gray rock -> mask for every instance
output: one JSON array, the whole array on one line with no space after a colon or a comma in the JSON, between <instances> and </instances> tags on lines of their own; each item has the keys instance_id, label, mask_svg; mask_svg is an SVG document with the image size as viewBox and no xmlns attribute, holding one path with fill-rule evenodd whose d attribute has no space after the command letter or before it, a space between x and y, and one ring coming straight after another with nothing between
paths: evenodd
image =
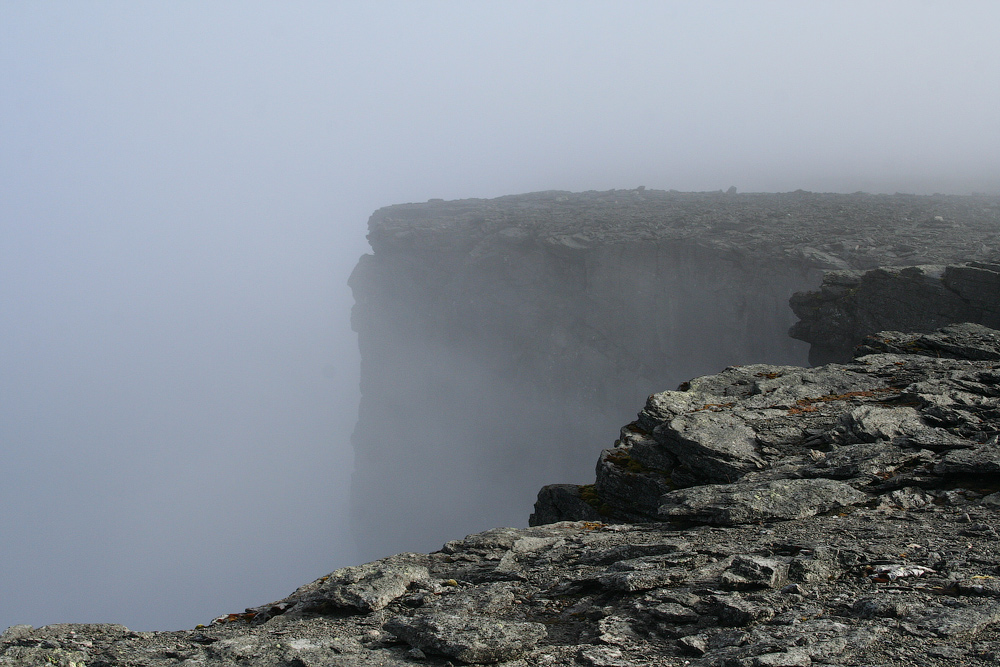
<instances>
[{"instance_id":1,"label":"gray rock","mask_svg":"<svg viewBox=\"0 0 1000 667\"><path fill-rule=\"evenodd\" d=\"M414 556L407 554L401 554L367 564L339 569L295 591L285 602L306 610L323 608L328 606L352 608L362 612L377 611L406 593L409 586L415 582L427 580L429 575L426 567L412 563Z\"/></svg>"},{"instance_id":2,"label":"gray rock","mask_svg":"<svg viewBox=\"0 0 1000 667\"><path fill-rule=\"evenodd\" d=\"M580 485L566 484L554 484L545 486L539 491L535 506L535 512L529 517L529 525L534 526L548 524L566 520L584 520L599 521L603 517L596 508L589 504L582 498Z\"/></svg>"},{"instance_id":3,"label":"gray rock","mask_svg":"<svg viewBox=\"0 0 1000 667\"><path fill-rule=\"evenodd\" d=\"M680 465L689 470L694 478L704 483L715 483L737 479L747 472L761 468L765 465L757 450L755 432L740 418L730 413L706 410L691 412L679 416L669 422L656 427L653 433L654 437L665 449L674 454Z\"/></svg>"},{"instance_id":4,"label":"gray rock","mask_svg":"<svg viewBox=\"0 0 1000 667\"><path fill-rule=\"evenodd\" d=\"M915 603L897 597L873 596L857 600L851 607L853 613L862 618L902 618L915 609Z\"/></svg>"},{"instance_id":5,"label":"gray rock","mask_svg":"<svg viewBox=\"0 0 1000 667\"><path fill-rule=\"evenodd\" d=\"M973 337L968 341L953 341L942 345L932 338L915 336L905 341L894 336L869 337L874 333L884 331L928 332L948 324L972 322L1000 328L1000 265L974 262L966 264L949 266L882 267L860 274L828 274L819 290L796 293L789 303L800 320L790 330L791 336L811 343L810 363L849 362L854 347L860 343L863 353L882 352L911 353L916 349L929 354L971 359L997 359L996 342L983 347Z\"/></svg>"},{"instance_id":6,"label":"gray rock","mask_svg":"<svg viewBox=\"0 0 1000 667\"><path fill-rule=\"evenodd\" d=\"M449 656L470 663L494 663L515 659L533 648L546 634L545 626L539 623L528 623L444 613L416 614L410 618L398 616L393 618L386 624L385 629L421 651Z\"/></svg>"},{"instance_id":7,"label":"gray rock","mask_svg":"<svg viewBox=\"0 0 1000 667\"><path fill-rule=\"evenodd\" d=\"M774 612L772 608L745 599L737 595L718 595L713 597L714 611L722 625L740 627L749 625L753 623L768 620L774 616Z\"/></svg>"},{"instance_id":8,"label":"gray rock","mask_svg":"<svg viewBox=\"0 0 1000 667\"><path fill-rule=\"evenodd\" d=\"M813 663L812 659L806 650L798 648L792 648L786 651L762 654L753 657L751 664L755 667L810 667Z\"/></svg>"},{"instance_id":9,"label":"gray rock","mask_svg":"<svg viewBox=\"0 0 1000 667\"><path fill-rule=\"evenodd\" d=\"M787 564L771 558L742 554L734 557L728 569L722 573L721 582L730 588L743 589L768 588L772 589L781 588L787 581L789 568Z\"/></svg>"},{"instance_id":10,"label":"gray rock","mask_svg":"<svg viewBox=\"0 0 1000 667\"><path fill-rule=\"evenodd\" d=\"M13 642L17 640L30 635L34 629L31 625L20 624L18 625L10 626L0 634L0 642Z\"/></svg>"},{"instance_id":11,"label":"gray rock","mask_svg":"<svg viewBox=\"0 0 1000 667\"><path fill-rule=\"evenodd\" d=\"M974 476L994 478L1000 473L1000 445L993 443L975 449L954 451L948 453L935 465L934 472L939 475L946 476Z\"/></svg>"},{"instance_id":12,"label":"gray rock","mask_svg":"<svg viewBox=\"0 0 1000 667\"><path fill-rule=\"evenodd\" d=\"M665 518L718 525L735 525L755 522L798 519L868 501L869 496L842 482L826 479L794 479L770 481L762 483L714 484L683 489L664 495L661 499L660 513Z\"/></svg>"},{"instance_id":13,"label":"gray rock","mask_svg":"<svg viewBox=\"0 0 1000 667\"><path fill-rule=\"evenodd\" d=\"M971 605L937 611L931 611L916 617L914 622L918 628L928 631L940 637L970 637L976 635L988 626L1000 622L1000 607L993 604L985 605Z\"/></svg>"},{"instance_id":14,"label":"gray rock","mask_svg":"<svg viewBox=\"0 0 1000 667\"><path fill-rule=\"evenodd\" d=\"M954 320L958 323L943 327L939 331L921 334L911 333L902 333L897 330L888 330L865 336L854 351L856 356L877 353L918 354L939 358L961 359L977 361L988 361L1000 359L1000 341L995 330L973 321Z\"/></svg>"},{"instance_id":15,"label":"gray rock","mask_svg":"<svg viewBox=\"0 0 1000 667\"><path fill-rule=\"evenodd\" d=\"M707 652L709 647L707 639L703 634L687 635L681 638L677 641L679 647L687 653L697 656L703 655Z\"/></svg>"},{"instance_id":16,"label":"gray rock","mask_svg":"<svg viewBox=\"0 0 1000 667\"><path fill-rule=\"evenodd\" d=\"M90 657L88 653L81 651L66 650L60 647L28 646L12 646L4 650L0 660L0 665L15 665L19 667L81 667L87 664Z\"/></svg>"},{"instance_id":17,"label":"gray rock","mask_svg":"<svg viewBox=\"0 0 1000 667\"><path fill-rule=\"evenodd\" d=\"M609 590L615 591L634 592L650 590L676 582L684 580L686 574L682 569L668 570L657 570L653 569L629 572L615 572L603 575L599 579L600 583Z\"/></svg>"},{"instance_id":18,"label":"gray rock","mask_svg":"<svg viewBox=\"0 0 1000 667\"><path fill-rule=\"evenodd\" d=\"M657 618L672 623L684 624L697 622L701 617L696 611L675 602L666 602L654 606L649 609L650 613Z\"/></svg>"},{"instance_id":19,"label":"gray rock","mask_svg":"<svg viewBox=\"0 0 1000 667\"><path fill-rule=\"evenodd\" d=\"M598 639L603 643L615 645L626 646L634 644L640 638L633 626L633 621L626 617L615 615L611 615L599 620L597 625L598 635Z\"/></svg>"},{"instance_id":20,"label":"gray rock","mask_svg":"<svg viewBox=\"0 0 1000 667\"><path fill-rule=\"evenodd\" d=\"M625 659L621 650L611 646L588 646L580 649L577 657L577 661L584 665L588 665L592 667L629 667L635 664Z\"/></svg>"}]
</instances>

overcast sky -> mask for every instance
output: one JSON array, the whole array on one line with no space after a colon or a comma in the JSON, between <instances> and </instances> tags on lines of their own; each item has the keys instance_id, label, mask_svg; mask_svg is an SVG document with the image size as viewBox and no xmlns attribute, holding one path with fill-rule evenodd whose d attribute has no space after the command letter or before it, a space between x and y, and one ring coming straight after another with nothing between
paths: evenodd
<instances>
[{"instance_id":1,"label":"overcast sky","mask_svg":"<svg viewBox=\"0 0 1000 667\"><path fill-rule=\"evenodd\" d=\"M569 2L184 2L48 2L5 0L0 9L0 625L84 621L122 622L134 629L176 629L274 599L354 558L345 524L358 370L346 278L366 243L366 217L381 205L432 198L490 197L534 190L628 188L942 192L1000 191L1000 5L994 2Z\"/></svg>"}]
</instances>

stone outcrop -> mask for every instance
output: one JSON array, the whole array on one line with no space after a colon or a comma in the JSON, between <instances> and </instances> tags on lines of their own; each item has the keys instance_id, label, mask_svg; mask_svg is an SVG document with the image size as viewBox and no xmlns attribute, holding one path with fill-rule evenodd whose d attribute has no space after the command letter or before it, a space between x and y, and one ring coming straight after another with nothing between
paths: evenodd
<instances>
[{"instance_id":1,"label":"stone outcrop","mask_svg":"<svg viewBox=\"0 0 1000 667\"><path fill-rule=\"evenodd\" d=\"M651 395L636 420L623 427L614 447L601 453L593 486L546 486L539 495L531 524L574 519L632 522L669 520L727 526L803 518L864 503L887 493L918 493L917 489L944 488L963 475L977 476L987 484L1000 460L1000 389L1000 331L965 322L928 335L880 332L865 339L852 364L806 368L755 364L728 368L721 373L684 382L678 390Z\"/></svg>"},{"instance_id":2,"label":"stone outcrop","mask_svg":"<svg viewBox=\"0 0 1000 667\"><path fill-rule=\"evenodd\" d=\"M65 624L42 627L14 626L0 635L0 665L236 665L367 666L490 664L526 667L574 664L595 667L786 667L820 665L994 665L1000 656L1000 443L1000 331L963 323L928 335L885 332L869 337L853 363L811 369L763 365L737 367L689 381L678 391L655 394L598 465L598 483L588 491L566 486L543 489L535 517L557 518L582 506L600 520L559 521L522 529L497 528L448 542L432 554L405 553L333 572L275 602L225 616L189 631L138 633L119 625Z\"/></svg>"},{"instance_id":3,"label":"stone outcrop","mask_svg":"<svg viewBox=\"0 0 1000 667\"><path fill-rule=\"evenodd\" d=\"M487 200L440 201L394 206L376 211L369 224L373 254L362 258L350 280L356 301L353 317L362 355L362 402L355 437L354 528L362 554L371 559L398 551L429 549L453 535L521 521L537 488L554 480L585 482L598 451L648 394L735 363L806 364L808 346L786 335L795 318L787 303L794 292L817 287L825 270L867 270L889 265L1000 261L1000 199L980 197L794 193L772 194L680 193L639 189L584 193L546 192ZM703 458L691 475L739 473L757 464L733 451ZM708 415L685 417L695 429ZM563 493L560 502L579 504L582 499Z\"/></svg>"},{"instance_id":4,"label":"stone outcrop","mask_svg":"<svg viewBox=\"0 0 1000 667\"><path fill-rule=\"evenodd\" d=\"M849 361L853 349L867 334L885 330L928 332L945 325L958 322L976 322L991 327L1000 327L1000 263L969 262L958 265L934 266L885 267L866 271L835 271L826 274L818 290L795 293L790 300L791 308L800 319L789 331L792 337L811 343L809 358L811 364Z\"/></svg>"}]
</instances>

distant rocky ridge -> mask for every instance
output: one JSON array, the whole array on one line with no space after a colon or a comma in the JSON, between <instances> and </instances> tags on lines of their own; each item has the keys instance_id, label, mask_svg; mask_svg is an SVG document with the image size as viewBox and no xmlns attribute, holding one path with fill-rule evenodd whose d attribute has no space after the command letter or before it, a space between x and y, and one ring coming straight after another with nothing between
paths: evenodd
<instances>
[{"instance_id":1,"label":"distant rocky ridge","mask_svg":"<svg viewBox=\"0 0 1000 667\"><path fill-rule=\"evenodd\" d=\"M0 635L0 665L224 665L367 666L494 664L521 667L576 665L596 667L808 667L812 665L995 665L1000 656L1000 331L962 323L926 335L883 331L866 339L852 363L808 369L760 364L730 368L650 397L637 420L622 428L619 442L601 454L594 486L542 491L531 528L497 528L447 543L433 554L404 553L330 573L276 602L220 617L207 626L180 632L137 633L119 625L69 624L42 627L14 626Z\"/></svg>"},{"instance_id":2,"label":"distant rocky ridge","mask_svg":"<svg viewBox=\"0 0 1000 667\"><path fill-rule=\"evenodd\" d=\"M881 267L1000 262L1000 199L993 197L793 193L765 194L683 193L639 189L602 192L544 192L485 200L437 201L384 207L369 222L372 255L363 256L350 280L356 301L353 318L362 354L362 403L354 441L356 467L353 492L355 533L365 558L398 551L430 549L454 535L522 521L539 486L555 481L587 481L593 459L648 394L736 363L807 364L808 346L786 335L796 318L787 305L792 293L818 288L825 271L871 271ZM855 335L842 361L864 333L905 325L885 321Z\"/></svg>"}]
</instances>

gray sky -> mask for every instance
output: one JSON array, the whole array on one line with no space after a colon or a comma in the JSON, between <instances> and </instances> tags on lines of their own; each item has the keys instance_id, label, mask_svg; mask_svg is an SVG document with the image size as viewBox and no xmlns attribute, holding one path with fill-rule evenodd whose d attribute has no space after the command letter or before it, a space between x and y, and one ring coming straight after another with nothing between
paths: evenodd
<instances>
[{"instance_id":1,"label":"gray sky","mask_svg":"<svg viewBox=\"0 0 1000 667\"><path fill-rule=\"evenodd\" d=\"M357 358L346 278L365 245L366 217L381 205L432 198L488 197L545 189L675 188L696 189L952 192L1000 192L1000 6L993 2L371 2L7 2L0 4L0 497L0 625L84 621L122 622L135 629L177 629L283 596L302 583L354 560L344 521L351 462L348 440L357 405Z\"/></svg>"}]
</instances>

